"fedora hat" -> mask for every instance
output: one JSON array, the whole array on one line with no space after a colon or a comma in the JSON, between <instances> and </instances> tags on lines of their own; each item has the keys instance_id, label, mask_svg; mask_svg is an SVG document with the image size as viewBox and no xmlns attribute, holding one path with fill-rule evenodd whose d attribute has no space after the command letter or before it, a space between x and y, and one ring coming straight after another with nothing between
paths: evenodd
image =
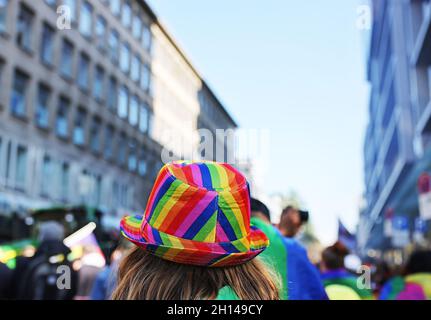
<instances>
[{"instance_id":1,"label":"fedora hat","mask_svg":"<svg viewBox=\"0 0 431 320\"><path fill-rule=\"evenodd\" d=\"M241 264L253 258L263 251L269 244L268 239L262 231L250 225L250 194L247 179L237 170L228 164L205 161L201 162L182 161L166 164L160 171L155 182L143 215L127 216L121 220L121 232L129 240L143 249L163 259L179 263L195 265L217 267Z\"/></svg>"}]
</instances>

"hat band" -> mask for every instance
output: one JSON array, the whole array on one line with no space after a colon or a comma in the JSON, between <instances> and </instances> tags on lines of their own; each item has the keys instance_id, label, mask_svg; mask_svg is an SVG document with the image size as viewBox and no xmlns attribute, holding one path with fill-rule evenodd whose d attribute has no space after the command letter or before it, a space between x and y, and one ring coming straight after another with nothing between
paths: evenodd
<instances>
[{"instance_id":1,"label":"hat band","mask_svg":"<svg viewBox=\"0 0 431 320\"><path fill-rule=\"evenodd\" d=\"M160 231L152 227L143 216L141 230L141 235L145 242L167 247L188 247L195 246L196 250L220 252L240 253L249 251L258 250L268 245L268 241L260 241L262 242L251 241L250 237L251 233L242 238L229 242L220 242L216 243L191 240L177 237ZM251 227L255 229L257 228Z\"/></svg>"}]
</instances>

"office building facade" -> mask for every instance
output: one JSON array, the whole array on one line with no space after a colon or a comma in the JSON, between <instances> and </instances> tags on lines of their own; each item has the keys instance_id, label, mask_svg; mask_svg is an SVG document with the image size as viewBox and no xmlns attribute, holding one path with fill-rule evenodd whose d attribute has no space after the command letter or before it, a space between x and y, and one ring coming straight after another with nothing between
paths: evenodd
<instances>
[{"instance_id":1,"label":"office building facade","mask_svg":"<svg viewBox=\"0 0 431 320\"><path fill-rule=\"evenodd\" d=\"M391 216L405 216L409 224L409 229L413 233L414 221L419 215L417 181L421 173L431 171L431 154L430 141L431 119L431 102L430 98L431 88L431 31L430 27L431 9L429 1L407 0L390 1L386 0L376 0L371 2L373 7L373 23L368 63L368 76L371 86L369 109L369 123L367 128L364 147L365 197L365 206L361 211L358 229L358 243L361 253L384 251L391 248L391 242L384 234L384 221Z\"/></svg>"},{"instance_id":2,"label":"office building facade","mask_svg":"<svg viewBox=\"0 0 431 320\"><path fill-rule=\"evenodd\" d=\"M136 0L0 0L0 215L16 214L24 216L30 208L83 204L101 209L105 214L117 217L134 212L142 212L156 174L163 164L161 154L166 149L177 158L188 158L192 153L183 154L171 137L180 137L197 147L199 141L197 129L200 109L199 92L206 84L145 2ZM228 126L236 126L228 116ZM220 104L213 107L226 111Z\"/></svg>"}]
</instances>

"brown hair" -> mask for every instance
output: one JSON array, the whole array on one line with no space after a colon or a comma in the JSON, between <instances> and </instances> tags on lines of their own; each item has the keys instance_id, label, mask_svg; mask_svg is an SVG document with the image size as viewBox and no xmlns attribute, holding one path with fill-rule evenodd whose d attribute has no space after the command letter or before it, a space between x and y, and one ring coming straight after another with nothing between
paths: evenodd
<instances>
[{"instance_id":1,"label":"brown hair","mask_svg":"<svg viewBox=\"0 0 431 320\"><path fill-rule=\"evenodd\" d=\"M220 289L226 286L230 287L241 300L278 300L280 295L276 284L278 280L268 268L258 259L254 259L243 264L229 267L218 267L214 268L180 264L164 260L136 247L132 249L122 261L118 271L118 285L111 298L115 300L182 300L215 299Z\"/></svg>"},{"instance_id":2,"label":"brown hair","mask_svg":"<svg viewBox=\"0 0 431 320\"><path fill-rule=\"evenodd\" d=\"M339 268L344 268L344 259L349 253L349 251L341 242L337 241L336 243L329 247L325 249L322 253L322 261L325 265L327 269L332 270L341 269Z\"/></svg>"}]
</instances>

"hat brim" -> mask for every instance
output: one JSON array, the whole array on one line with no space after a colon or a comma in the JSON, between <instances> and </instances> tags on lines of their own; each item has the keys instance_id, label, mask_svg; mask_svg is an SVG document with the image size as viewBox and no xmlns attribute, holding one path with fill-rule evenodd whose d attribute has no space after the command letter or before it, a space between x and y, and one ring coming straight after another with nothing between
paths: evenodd
<instances>
[{"instance_id":1,"label":"hat brim","mask_svg":"<svg viewBox=\"0 0 431 320\"><path fill-rule=\"evenodd\" d=\"M127 216L122 219L120 226L121 232L124 237L139 247L163 259L178 263L203 266L216 267L236 265L244 263L252 259L266 249L269 244L269 240L261 230L251 225L249 236L230 242L215 243L203 242L179 238L159 231L151 227L147 222L143 216ZM148 237L144 237L141 232L141 227L142 223L146 225Z\"/></svg>"}]
</instances>

